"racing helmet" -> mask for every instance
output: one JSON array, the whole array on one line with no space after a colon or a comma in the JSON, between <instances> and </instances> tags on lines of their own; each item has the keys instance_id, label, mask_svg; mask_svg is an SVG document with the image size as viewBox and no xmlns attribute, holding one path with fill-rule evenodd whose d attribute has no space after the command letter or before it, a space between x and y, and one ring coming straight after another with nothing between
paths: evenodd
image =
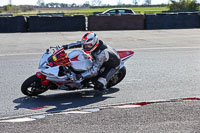
<instances>
[{"instance_id":1,"label":"racing helmet","mask_svg":"<svg viewBox=\"0 0 200 133\"><path fill-rule=\"evenodd\" d=\"M83 48L84 52L88 54L95 50L98 46L99 42L98 36L94 33L92 32L88 32L90 33L86 33L82 38L81 43L83 44Z\"/></svg>"}]
</instances>

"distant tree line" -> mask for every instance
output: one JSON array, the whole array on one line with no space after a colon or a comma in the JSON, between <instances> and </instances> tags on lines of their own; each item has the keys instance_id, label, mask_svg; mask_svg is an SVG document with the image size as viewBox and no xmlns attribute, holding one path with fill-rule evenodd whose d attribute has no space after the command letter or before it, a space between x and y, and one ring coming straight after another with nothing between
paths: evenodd
<instances>
[{"instance_id":1,"label":"distant tree line","mask_svg":"<svg viewBox=\"0 0 200 133\"><path fill-rule=\"evenodd\" d=\"M80 5L79 5L75 3L70 4L60 3L46 3L48 4L43 3L39 3L38 6L34 6L37 8L37 7L42 8L81 8L82 6L82 8L86 7L87 8L91 6L89 2L87 0L84 4Z\"/></svg>"},{"instance_id":2,"label":"distant tree line","mask_svg":"<svg viewBox=\"0 0 200 133\"><path fill-rule=\"evenodd\" d=\"M38 0L38 7L47 8L72 8L77 7L75 8L79 8L83 7L81 8L88 7L86 8L90 7L94 8L95 7L111 7L111 6L107 4L103 4L102 1L103 0L92 0L91 3L88 1L87 1L83 4L82 5L78 5L75 3L71 4L57 3L49 3L45 4L43 0ZM128 6L126 7L135 6L139 6L138 3L141 0L134 0L131 2L133 3L128 5L124 4L123 3L121 0L118 0L118 2L116 6L114 7ZM146 6L151 5L151 0L145 0L142 6Z\"/></svg>"},{"instance_id":3,"label":"distant tree line","mask_svg":"<svg viewBox=\"0 0 200 133\"><path fill-rule=\"evenodd\" d=\"M35 7L42 8L111 8L120 7L118 8L123 7L163 7L167 6L167 4L153 5L137 5L125 4L115 5L103 4L100 6L96 5L92 5L88 4L78 5L74 3L75 4L71 4L55 3L47 3L49 4L45 4L41 6L37 6Z\"/></svg>"},{"instance_id":4,"label":"distant tree line","mask_svg":"<svg viewBox=\"0 0 200 133\"><path fill-rule=\"evenodd\" d=\"M3 11L9 12L10 13L14 13L23 12L30 11L34 10L34 6L28 5L22 5L18 6L12 5L7 5L3 6Z\"/></svg>"},{"instance_id":5,"label":"distant tree line","mask_svg":"<svg viewBox=\"0 0 200 133\"><path fill-rule=\"evenodd\" d=\"M186 10L186 11L189 10L187 11L192 10L199 10L199 3L198 5L197 0L179 0L178 2L174 0L170 0L171 2L172 3L168 5L169 9L172 11L178 11L183 10L181 11Z\"/></svg>"}]
</instances>

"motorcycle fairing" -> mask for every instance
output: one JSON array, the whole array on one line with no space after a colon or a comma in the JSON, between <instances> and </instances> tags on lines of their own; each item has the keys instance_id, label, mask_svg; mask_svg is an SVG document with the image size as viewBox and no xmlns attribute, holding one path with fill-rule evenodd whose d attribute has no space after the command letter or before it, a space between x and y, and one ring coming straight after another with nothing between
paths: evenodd
<instances>
[{"instance_id":1,"label":"motorcycle fairing","mask_svg":"<svg viewBox=\"0 0 200 133\"><path fill-rule=\"evenodd\" d=\"M89 70L92 66L92 61L88 56L88 55L81 50L73 50L72 52L68 53L68 56L71 63L72 68L76 71L85 71Z\"/></svg>"},{"instance_id":2,"label":"motorcycle fairing","mask_svg":"<svg viewBox=\"0 0 200 133\"><path fill-rule=\"evenodd\" d=\"M126 60L132 56L133 56L134 52L135 51L128 50L126 51L117 51L120 57L121 61L125 61Z\"/></svg>"},{"instance_id":3,"label":"motorcycle fairing","mask_svg":"<svg viewBox=\"0 0 200 133\"><path fill-rule=\"evenodd\" d=\"M42 57L40 61L39 66L38 68L41 69L46 67L46 65L48 58L53 54L51 52L47 53L48 52L45 52Z\"/></svg>"}]
</instances>

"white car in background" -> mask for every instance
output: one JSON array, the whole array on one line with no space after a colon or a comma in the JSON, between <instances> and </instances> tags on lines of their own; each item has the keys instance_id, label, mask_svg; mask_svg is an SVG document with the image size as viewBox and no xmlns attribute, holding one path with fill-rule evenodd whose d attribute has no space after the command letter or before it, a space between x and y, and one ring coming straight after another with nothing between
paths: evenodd
<instances>
[{"instance_id":1,"label":"white car in background","mask_svg":"<svg viewBox=\"0 0 200 133\"><path fill-rule=\"evenodd\" d=\"M107 10L101 13L102 14L135 14L135 13L132 9L126 8L114 8Z\"/></svg>"}]
</instances>

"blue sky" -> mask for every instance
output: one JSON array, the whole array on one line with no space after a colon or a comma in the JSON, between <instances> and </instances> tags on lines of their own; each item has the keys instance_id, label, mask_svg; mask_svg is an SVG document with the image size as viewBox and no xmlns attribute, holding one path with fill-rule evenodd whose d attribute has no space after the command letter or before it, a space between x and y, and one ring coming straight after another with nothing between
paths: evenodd
<instances>
[{"instance_id":1,"label":"blue sky","mask_svg":"<svg viewBox=\"0 0 200 133\"><path fill-rule=\"evenodd\" d=\"M64 3L73 4L71 3L81 4L86 3L84 2L89 1L91 3L92 0L44 0L45 3L57 2L58 3ZM31 5L36 5L36 4L38 0L11 0L12 2L12 4L17 5L22 5L26 4ZM102 0L102 3L105 4L115 5L119 2L117 1L121 1L121 3L129 4L133 4L132 3L133 0ZM169 0L152 0L152 4L157 4L168 3ZM0 0L0 6L8 4L10 0ZM144 3L144 0L137 0L139 1L139 5L140 4Z\"/></svg>"}]
</instances>

